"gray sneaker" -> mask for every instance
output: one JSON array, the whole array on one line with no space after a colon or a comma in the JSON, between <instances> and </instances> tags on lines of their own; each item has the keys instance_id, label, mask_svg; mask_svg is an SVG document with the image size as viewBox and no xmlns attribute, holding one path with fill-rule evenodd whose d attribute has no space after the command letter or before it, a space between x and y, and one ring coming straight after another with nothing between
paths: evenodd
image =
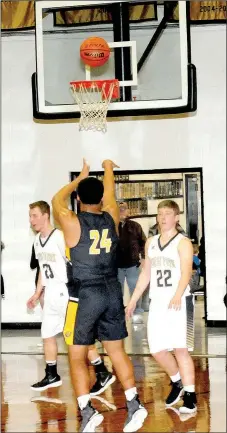
<instances>
[{"instance_id":1,"label":"gray sneaker","mask_svg":"<svg viewBox=\"0 0 227 433\"><path fill-rule=\"evenodd\" d=\"M88 402L87 406L81 411L82 421L80 429L80 432L95 432L95 428L101 424L104 418L101 414L92 407L90 402Z\"/></svg>"},{"instance_id":2,"label":"gray sneaker","mask_svg":"<svg viewBox=\"0 0 227 433\"><path fill-rule=\"evenodd\" d=\"M140 402L138 395L136 395L131 401L127 401L128 417L127 415L126 423L125 421L123 432L135 432L140 429L143 425L144 421L146 418L148 414L147 410L145 408Z\"/></svg>"}]
</instances>

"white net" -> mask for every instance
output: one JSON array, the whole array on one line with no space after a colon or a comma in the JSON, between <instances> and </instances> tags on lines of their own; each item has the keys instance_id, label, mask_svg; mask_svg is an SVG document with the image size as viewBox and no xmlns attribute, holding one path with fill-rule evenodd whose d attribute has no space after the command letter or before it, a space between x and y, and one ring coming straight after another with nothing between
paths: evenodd
<instances>
[{"instance_id":1,"label":"white net","mask_svg":"<svg viewBox=\"0 0 227 433\"><path fill-rule=\"evenodd\" d=\"M79 128L80 131L84 130L88 131L89 130L97 131L106 132L107 128L106 120L108 108L117 84L116 80L112 82L103 81L100 86L100 82L77 82L71 83L70 87L75 101L78 105L81 113Z\"/></svg>"}]
</instances>

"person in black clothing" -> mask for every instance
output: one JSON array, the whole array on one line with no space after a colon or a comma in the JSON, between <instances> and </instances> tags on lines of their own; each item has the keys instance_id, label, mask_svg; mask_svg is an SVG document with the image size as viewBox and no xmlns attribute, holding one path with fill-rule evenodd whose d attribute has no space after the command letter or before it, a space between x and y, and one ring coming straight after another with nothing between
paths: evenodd
<instances>
[{"instance_id":1,"label":"person in black clothing","mask_svg":"<svg viewBox=\"0 0 227 433\"><path fill-rule=\"evenodd\" d=\"M72 381L82 416L81 432L93 431L103 421L103 415L99 413L91 406L89 388L89 373L86 361L88 348L97 339L102 342L125 391L127 403L128 414L123 431L134 432L141 428L147 415L146 409L140 403L136 387L132 364L124 348L123 339L128 335L126 327L122 292L117 276L117 255L119 215L119 210L116 201L113 168L117 167L111 160L105 160L102 165L104 172L103 183L96 178L89 176L89 167L85 161L80 176L64 187L54 196L52 203L54 214L62 228L67 246L70 248L74 286L69 292L69 301L65 325L64 334L69 347L69 358ZM77 189L81 212L77 216L68 207L68 197Z\"/></svg>"},{"instance_id":2,"label":"person in black clothing","mask_svg":"<svg viewBox=\"0 0 227 433\"><path fill-rule=\"evenodd\" d=\"M38 260L37 260L35 255L34 244L33 244L32 248L32 252L31 256L30 265L31 270L35 270L36 268L35 282L35 286L37 286L39 274L40 267L39 269L39 264Z\"/></svg>"},{"instance_id":3,"label":"person in black clothing","mask_svg":"<svg viewBox=\"0 0 227 433\"><path fill-rule=\"evenodd\" d=\"M201 261L200 266L200 276L204 277L205 275L205 245L204 236L202 236L200 240L199 252L198 257L200 260Z\"/></svg>"},{"instance_id":4,"label":"person in black clothing","mask_svg":"<svg viewBox=\"0 0 227 433\"><path fill-rule=\"evenodd\" d=\"M190 292L193 293L200 291L200 260L198 257L199 248L198 244L193 243L192 245L193 247L193 262L192 275L189 283L190 287Z\"/></svg>"},{"instance_id":5,"label":"person in black clothing","mask_svg":"<svg viewBox=\"0 0 227 433\"><path fill-rule=\"evenodd\" d=\"M157 221L154 225L149 228L148 238L149 237L154 236L160 234L160 230L158 222ZM176 226L176 230L180 233L187 237L188 237L186 233L179 223L177 223Z\"/></svg>"},{"instance_id":6,"label":"person in black clothing","mask_svg":"<svg viewBox=\"0 0 227 433\"><path fill-rule=\"evenodd\" d=\"M118 278L121 284L123 295L124 293L124 284L126 280L130 293L130 297L131 297L136 286L140 273L140 266L145 257L145 249L146 237L142 229L141 225L134 221L129 219L129 210L126 202L121 202L119 205L120 214L119 233L119 241L117 257L118 267ZM145 311L141 307L142 301L142 297L138 302L133 318L133 323L142 323L143 321L141 314Z\"/></svg>"},{"instance_id":7,"label":"person in black clothing","mask_svg":"<svg viewBox=\"0 0 227 433\"><path fill-rule=\"evenodd\" d=\"M32 252L31 256L30 265L31 270L35 270L36 268L35 283L36 288L37 286L39 275L39 273L40 269L38 260L37 260L35 255L34 244L33 244L32 248ZM44 302L44 287L41 295L39 299L39 300L41 307L42 308L43 308Z\"/></svg>"}]
</instances>

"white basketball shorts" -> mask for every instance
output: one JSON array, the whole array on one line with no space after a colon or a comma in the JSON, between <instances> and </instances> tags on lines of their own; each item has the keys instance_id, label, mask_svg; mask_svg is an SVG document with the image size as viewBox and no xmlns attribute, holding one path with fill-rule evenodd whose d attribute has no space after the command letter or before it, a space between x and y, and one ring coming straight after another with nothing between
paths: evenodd
<instances>
[{"instance_id":1,"label":"white basketball shorts","mask_svg":"<svg viewBox=\"0 0 227 433\"><path fill-rule=\"evenodd\" d=\"M63 331L65 320L66 311L68 302L68 290L65 284L53 284L45 287L44 301L43 316L42 321L41 332L42 338L49 338L55 336Z\"/></svg>"},{"instance_id":2,"label":"white basketball shorts","mask_svg":"<svg viewBox=\"0 0 227 433\"><path fill-rule=\"evenodd\" d=\"M194 347L194 300L192 295L182 298L181 309L177 311L173 309L168 309L169 299L152 299L150 304L148 320L147 324L148 342L151 354L166 350L170 351L177 348L186 348L190 351L192 351Z\"/></svg>"}]
</instances>

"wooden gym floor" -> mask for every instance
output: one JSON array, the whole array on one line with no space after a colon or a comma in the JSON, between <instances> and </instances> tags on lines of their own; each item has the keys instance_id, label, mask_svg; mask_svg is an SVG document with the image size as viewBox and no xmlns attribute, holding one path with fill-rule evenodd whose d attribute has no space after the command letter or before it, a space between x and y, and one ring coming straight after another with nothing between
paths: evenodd
<instances>
[{"instance_id":1,"label":"wooden gym floor","mask_svg":"<svg viewBox=\"0 0 227 433\"><path fill-rule=\"evenodd\" d=\"M137 386L140 395L149 413L141 432L226 432L226 334L224 329L205 328L203 318L203 303L198 301L196 307L196 349L193 354L196 370L196 388L198 399L198 413L194 416L180 415L178 410L180 403L173 409L165 409L164 400L169 391L169 379L148 354L145 326L135 327L129 325L129 336L126 342L126 350L130 355L134 366ZM79 420L77 406L71 385L65 347L60 336L59 342L60 354L58 358L58 369L63 381L62 387L40 393L30 390L30 385L43 377L44 365L42 347L36 346L40 341L40 330L21 331L2 331L2 432L79 432ZM100 396L92 399L95 407L104 414L104 422L95 431L100 432L121 432L126 415L124 394L117 380L107 391ZM109 369L113 370L109 358L105 356L105 362ZM91 367L91 383L96 378Z\"/></svg>"}]
</instances>

